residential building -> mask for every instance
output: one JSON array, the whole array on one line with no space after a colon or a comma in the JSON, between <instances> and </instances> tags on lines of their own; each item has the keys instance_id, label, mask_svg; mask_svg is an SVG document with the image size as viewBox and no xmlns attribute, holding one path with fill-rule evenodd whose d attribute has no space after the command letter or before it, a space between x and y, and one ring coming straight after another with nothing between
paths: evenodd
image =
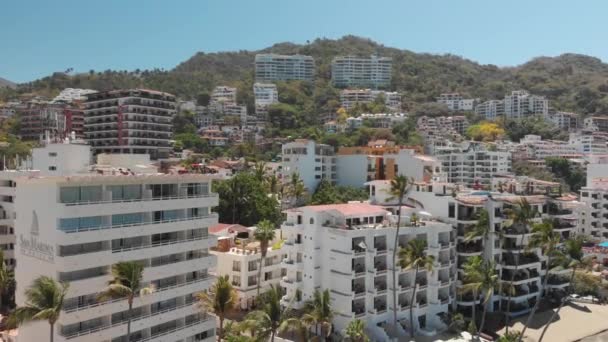
<instances>
[{"instance_id":1,"label":"residential building","mask_svg":"<svg viewBox=\"0 0 608 342\"><path fill-rule=\"evenodd\" d=\"M50 103L64 103L81 102L85 100L87 95L97 92L96 90L87 89L69 88L64 88Z\"/></svg>"},{"instance_id":2,"label":"residential building","mask_svg":"<svg viewBox=\"0 0 608 342\"><path fill-rule=\"evenodd\" d=\"M356 105L367 104L374 102L379 96L383 96L386 107L390 110L388 111L397 112L401 111L401 95L396 92L391 92L367 89L345 89L340 91L340 95L341 107L348 110L352 108Z\"/></svg>"},{"instance_id":3,"label":"residential building","mask_svg":"<svg viewBox=\"0 0 608 342\"><path fill-rule=\"evenodd\" d=\"M593 131L608 132L608 116L593 116L584 119L584 127L586 130Z\"/></svg>"},{"instance_id":4,"label":"residential building","mask_svg":"<svg viewBox=\"0 0 608 342\"><path fill-rule=\"evenodd\" d=\"M578 153L585 155L604 154L608 154L608 133L603 132L599 131L589 131L586 130L574 133L570 133L569 140L569 145L575 147Z\"/></svg>"},{"instance_id":5,"label":"residential building","mask_svg":"<svg viewBox=\"0 0 608 342\"><path fill-rule=\"evenodd\" d=\"M115 341L126 342L127 318L131 318L131 341L215 341L215 318L200 311L194 295L208 289L213 281L207 270L215 266L216 258L207 251L216 244L216 238L208 236L208 227L217 222L217 216L211 213L211 208L218 205L218 196L210 192L212 179L202 174L158 174L146 155L98 155L98 163L79 170L55 166L77 159L83 164L90 156L89 146L80 146L65 153L68 149L41 151L43 163L50 164L42 170L53 171L56 175L19 177L14 180L14 230L17 235L16 300L18 307L26 303L25 291L35 278L43 275L70 284L60 317L55 324L54 341ZM136 260L144 265L142 287L151 286L155 290L149 295L134 297L132 315L126 299L101 300L98 295L107 288L111 276L110 271L113 263ZM48 322L34 321L19 327L19 340L40 341L48 339ZM39 162L34 154L34 165Z\"/></svg>"},{"instance_id":6,"label":"residential building","mask_svg":"<svg viewBox=\"0 0 608 342\"><path fill-rule=\"evenodd\" d=\"M566 131L576 131L579 127L579 115L575 113L567 112L562 112L558 111L558 112L549 113L546 119L555 124L559 128Z\"/></svg>"},{"instance_id":7,"label":"residential building","mask_svg":"<svg viewBox=\"0 0 608 342\"><path fill-rule=\"evenodd\" d=\"M575 145L569 144L568 142L549 140L543 140L539 135L526 135L520 141L520 145L526 149L526 153L529 159L543 160L549 157L574 158L580 157L581 154Z\"/></svg>"},{"instance_id":8,"label":"residential building","mask_svg":"<svg viewBox=\"0 0 608 342\"><path fill-rule=\"evenodd\" d=\"M474 109L475 101L474 99L465 99L458 93L443 93L437 98L437 102L446 105L450 110L457 111L471 111Z\"/></svg>"},{"instance_id":9,"label":"residential building","mask_svg":"<svg viewBox=\"0 0 608 342\"><path fill-rule=\"evenodd\" d=\"M372 88L386 88L390 86L392 69L392 58L386 57L380 57L372 54L370 57L344 56L335 57L332 62L331 68L333 85L337 87Z\"/></svg>"},{"instance_id":10,"label":"residential building","mask_svg":"<svg viewBox=\"0 0 608 342\"><path fill-rule=\"evenodd\" d=\"M436 117L420 116L417 121L417 130L427 136L443 136L464 135L469 125L468 119L464 116L444 116Z\"/></svg>"},{"instance_id":11,"label":"residential building","mask_svg":"<svg viewBox=\"0 0 608 342\"><path fill-rule=\"evenodd\" d=\"M89 94L85 103L85 138L92 147L93 153L116 153L149 154L154 158L166 158L171 150L172 120L176 112L176 100L174 95L153 90L139 89L127 89L125 90L116 90Z\"/></svg>"},{"instance_id":12,"label":"residential building","mask_svg":"<svg viewBox=\"0 0 608 342\"><path fill-rule=\"evenodd\" d=\"M488 120L495 120L499 116L505 115L504 101L500 100L490 100L479 104L475 106L475 113L480 116L484 117Z\"/></svg>"},{"instance_id":13,"label":"residential building","mask_svg":"<svg viewBox=\"0 0 608 342\"><path fill-rule=\"evenodd\" d=\"M42 141L45 135L54 138L61 138L65 131L66 124L63 104L51 104L43 102L35 102L31 101L16 109L20 119L19 134L22 140L38 141Z\"/></svg>"},{"instance_id":14,"label":"residential building","mask_svg":"<svg viewBox=\"0 0 608 342\"><path fill-rule=\"evenodd\" d=\"M279 102L278 97L278 92L275 84L269 83L255 83L253 87L254 96L255 100L255 113L258 118L265 118L268 113L268 106Z\"/></svg>"},{"instance_id":15,"label":"residential building","mask_svg":"<svg viewBox=\"0 0 608 342\"><path fill-rule=\"evenodd\" d=\"M333 147L323 144L317 144L314 140L297 139L293 142L283 144L282 149L282 164L281 177L286 183L292 173L298 173L309 193L313 193L323 178L335 184L337 177L336 159Z\"/></svg>"},{"instance_id":16,"label":"residential building","mask_svg":"<svg viewBox=\"0 0 608 342\"><path fill-rule=\"evenodd\" d=\"M589 164L587 168L587 174L586 185L580 191L580 200L583 204L579 219L581 223L581 233L602 241L608 238L608 164Z\"/></svg>"},{"instance_id":17,"label":"residential building","mask_svg":"<svg viewBox=\"0 0 608 342\"><path fill-rule=\"evenodd\" d=\"M390 129L395 125L399 123L403 122L407 119L407 115L404 113L377 113L373 114L369 113L363 113L357 118L359 118L370 123L372 127L377 128L385 128Z\"/></svg>"},{"instance_id":18,"label":"residential building","mask_svg":"<svg viewBox=\"0 0 608 342\"><path fill-rule=\"evenodd\" d=\"M450 147L437 147L435 153L435 157L442 162L442 170L446 173L448 182L478 188L483 188L489 186L492 178L498 175L504 175L511 172L511 153L502 151L490 151L484 144L475 142L464 142L458 146Z\"/></svg>"},{"instance_id":19,"label":"residential building","mask_svg":"<svg viewBox=\"0 0 608 342\"><path fill-rule=\"evenodd\" d=\"M237 100L237 89L232 87L222 86L216 86L210 96L210 104L220 103L227 103L236 104Z\"/></svg>"},{"instance_id":20,"label":"residential building","mask_svg":"<svg viewBox=\"0 0 608 342\"><path fill-rule=\"evenodd\" d=\"M548 111L548 100L542 96L532 95L525 91L521 90L517 91L513 91L510 95L506 95L504 99L504 104L505 116L510 119L522 119L522 118L534 115L541 115L546 118Z\"/></svg>"},{"instance_id":21,"label":"residential building","mask_svg":"<svg viewBox=\"0 0 608 342\"><path fill-rule=\"evenodd\" d=\"M356 147L341 147L336 155L337 175L337 184L346 186L361 187L367 182L374 180L392 180L398 175L404 175L412 178L416 181L436 181L445 180L445 176L442 172L441 167L441 163L435 158L418 153L415 149L399 146L380 145L378 146Z\"/></svg>"},{"instance_id":22,"label":"residential building","mask_svg":"<svg viewBox=\"0 0 608 342\"><path fill-rule=\"evenodd\" d=\"M287 217L282 226L286 259L283 263L286 274L280 283L287 291L281 302L296 309L303 307L305 302L312 299L315 291L328 290L334 312L333 326L335 331L342 331L353 319L360 319L365 322L369 337L376 341L389 341L387 327L392 324L393 312L397 311L398 324L394 338L405 339L413 328L419 333L431 336L446 328L440 317L446 314L456 297L456 269L455 232L451 226L418 213L423 220L414 225L408 219L417 211L404 208L402 213L404 217L397 241L399 247L405 248L409 241L416 239L425 241L428 246L427 253L435 257L435 270L431 272L421 269L415 278L415 270L398 267L396 282L397 286L393 288L392 263L390 247L395 244L396 222L398 218L385 207L364 203L351 203L300 207L287 210ZM397 290L397 306L392 301L392 290ZM410 323L410 309L413 305L414 311L413 327ZM417 287L416 297L412 300L413 287Z\"/></svg>"},{"instance_id":23,"label":"residential building","mask_svg":"<svg viewBox=\"0 0 608 342\"><path fill-rule=\"evenodd\" d=\"M263 83L279 81L299 80L304 81L314 81L315 65L313 57L302 55L290 55L268 54L257 54L255 57L255 78L256 82Z\"/></svg>"},{"instance_id":24,"label":"residential building","mask_svg":"<svg viewBox=\"0 0 608 342\"><path fill-rule=\"evenodd\" d=\"M214 273L219 276L228 276L239 297L238 307L242 310L247 310L254 307L257 294L258 283L260 283L260 294L268 291L272 286L279 287L281 279L284 275L282 269L282 263L286 257L282 248L282 243L279 237L279 231L276 232L277 240L271 242L263 262L261 264L261 255L260 244L254 238L255 227L249 228L238 225L219 224L210 228L212 233L219 236L217 248L210 252L217 257L217 267ZM262 279L258 279L260 268L262 264ZM296 261L302 262L302 254Z\"/></svg>"}]
</instances>

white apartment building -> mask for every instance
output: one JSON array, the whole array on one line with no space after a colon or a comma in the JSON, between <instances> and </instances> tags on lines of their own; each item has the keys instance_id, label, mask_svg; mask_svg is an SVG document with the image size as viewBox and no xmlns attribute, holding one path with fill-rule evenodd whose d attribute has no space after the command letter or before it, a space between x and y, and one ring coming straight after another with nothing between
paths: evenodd
<instances>
[{"instance_id":1,"label":"white apartment building","mask_svg":"<svg viewBox=\"0 0 608 342\"><path fill-rule=\"evenodd\" d=\"M545 119L555 124L559 128L566 131L576 131L579 127L579 115L575 113L558 111L558 112L549 113Z\"/></svg>"},{"instance_id":2,"label":"white apartment building","mask_svg":"<svg viewBox=\"0 0 608 342\"><path fill-rule=\"evenodd\" d=\"M444 136L457 134L460 135L464 135L469 125L468 119L464 116L444 116L436 117L420 116L417 121L417 129L425 135L434 136Z\"/></svg>"},{"instance_id":3,"label":"white apartment building","mask_svg":"<svg viewBox=\"0 0 608 342\"><path fill-rule=\"evenodd\" d=\"M477 115L485 117L488 120L495 120L499 116L504 115L505 112L504 101L500 100L490 100L479 104L475 106L475 112Z\"/></svg>"},{"instance_id":4,"label":"white apartment building","mask_svg":"<svg viewBox=\"0 0 608 342\"><path fill-rule=\"evenodd\" d=\"M98 92L95 90L88 89L70 88L64 88L50 103L71 103L75 101L82 101L86 100L86 96L93 93Z\"/></svg>"},{"instance_id":5,"label":"white apartment building","mask_svg":"<svg viewBox=\"0 0 608 342\"><path fill-rule=\"evenodd\" d=\"M399 123L403 122L407 119L407 115L404 113L374 113L376 114L368 113L363 113L358 117L362 120L367 120L371 123L373 127L378 128L391 128L395 125Z\"/></svg>"},{"instance_id":6,"label":"white apartment building","mask_svg":"<svg viewBox=\"0 0 608 342\"><path fill-rule=\"evenodd\" d=\"M586 186L580 189L580 199L583 204L579 219L581 223L581 233L595 238L599 240L603 240L608 239L608 164L590 164L587 168L587 175Z\"/></svg>"},{"instance_id":7,"label":"white apartment building","mask_svg":"<svg viewBox=\"0 0 608 342\"><path fill-rule=\"evenodd\" d=\"M357 104L366 104L375 101L380 96L384 97L385 104L390 111L397 112L401 111L401 95L396 92L391 92L367 89L345 89L340 91L340 95L341 107L348 110L352 108Z\"/></svg>"},{"instance_id":8,"label":"white apartment building","mask_svg":"<svg viewBox=\"0 0 608 342\"><path fill-rule=\"evenodd\" d=\"M333 84L337 87L347 87L364 88L368 87L376 89L379 88L386 88L390 85L392 70L392 58L386 57L380 57L372 54L370 57L347 56L340 56L333 59L331 67Z\"/></svg>"},{"instance_id":9,"label":"white apartment building","mask_svg":"<svg viewBox=\"0 0 608 342\"><path fill-rule=\"evenodd\" d=\"M186 341L215 341L215 318L201 312L194 298L195 294L208 289L214 279L207 272L216 264L216 258L207 251L216 244L216 238L208 236L208 227L217 222L217 216L211 213L211 208L218 205L218 196L210 192L210 177L198 174L175 175L156 173L156 169L150 166L148 156L122 155L100 155L99 163L74 172L70 167L58 167L67 161L77 160L83 166L90 157L88 147L65 145L59 150L51 147L39 153L48 157L40 162L34 154L34 165L58 174L15 178L14 226L17 237L16 259L17 305L23 305L26 299L23 293L35 278L44 275L70 285L55 332L54 341L103 341L126 342L127 301L123 299L99 301L97 296L108 286L111 265L123 261L138 261L144 264L143 286L151 286L155 290L151 294L134 298L131 341ZM19 330L19 339L25 341L48 341L48 323L38 321L25 324Z\"/></svg>"},{"instance_id":10,"label":"white apartment building","mask_svg":"<svg viewBox=\"0 0 608 342\"><path fill-rule=\"evenodd\" d=\"M503 175L511 172L511 153L502 151L491 151L484 147L482 143L470 142L466 142L458 147L437 147L435 151L435 157L442 162L442 170L446 173L448 182L458 184L463 184L472 187L481 188L486 187L490 184L491 178L497 175Z\"/></svg>"},{"instance_id":11,"label":"white apartment building","mask_svg":"<svg viewBox=\"0 0 608 342\"><path fill-rule=\"evenodd\" d=\"M221 102L224 103L230 103L235 104L237 101L237 89L232 87L224 86L216 86L212 92L210 96L210 104L213 104Z\"/></svg>"},{"instance_id":12,"label":"white apartment building","mask_svg":"<svg viewBox=\"0 0 608 342\"><path fill-rule=\"evenodd\" d=\"M527 155L532 159L543 160L549 157L553 157L572 158L580 156L580 153L576 146L563 141L543 140L539 135L526 135L520 141L520 145L527 149Z\"/></svg>"},{"instance_id":13,"label":"white apartment building","mask_svg":"<svg viewBox=\"0 0 608 342\"><path fill-rule=\"evenodd\" d=\"M532 95L522 89L511 93L511 95L506 95L504 99L504 108L506 117L512 119L521 119L528 116L537 115L542 115L546 117L548 113L548 100L542 96Z\"/></svg>"},{"instance_id":14,"label":"white apartment building","mask_svg":"<svg viewBox=\"0 0 608 342\"><path fill-rule=\"evenodd\" d=\"M255 83L253 87L254 96L255 100L255 109L257 117L265 117L268 112L268 106L279 102L277 88L275 84L269 83Z\"/></svg>"},{"instance_id":15,"label":"white apartment building","mask_svg":"<svg viewBox=\"0 0 608 342\"><path fill-rule=\"evenodd\" d=\"M255 57L255 78L256 82L263 83L294 80L310 81L314 80L315 66L314 57L302 55L290 55L268 54L257 54Z\"/></svg>"},{"instance_id":16,"label":"white apartment building","mask_svg":"<svg viewBox=\"0 0 608 342\"><path fill-rule=\"evenodd\" d=\"M281 177L287 183L291 174L297 172L302 180L308 192L313 194L322 179L326 179L335 184L337 176L336 159L333 147L323 144L317 144L314 140L298 139L293 142L287 143L282 146L282 164Z\"/></svg>"},{"instance_id":17,"label":"white apartment building","mask_svg":"<svg viewBox=\"0 0 608 342\"><path fill-rule=\"evenodd\" d=\"M141 89L129 89L127 90L116 90L89 94L85 103L85 118L84 127L86 140L91 146L94 153L116 153L149 154L154 158L166 158L171 150L172 124L173 117L176 113L176 100L174 95L157 91Z\"/></svg>"},{"instance_id":18,"label":"white apartment building","mask_svg":"<svg viewBox=\"0 0 608 342\"><path fill-rule=\"evenodd\" d=\"M603 132L593 131L580 131L582 132L570 133L569 138L569 145L574 146L578 153L586 155L608 154L608 134Z\"/></svg>"},{"instance_id":19,"label":"white apartment building","mask_svg":"<svg viewBox=\"0 0 608 342\"><path fill-rule=\"evenodd\" d=\"M249 228L234 227L234 231L225 236L218 237L218 247L210 252L217 257L217 267L214 273L219 276L228 275L233 286L237 292L239 299L238 307L242 310L247 310L253 307L257 294L258 283L260 283L260 293L266 292L273 286L278 287L283 274L282 265L286 257L279 238L279 231L277 231L277 240L270 243L262 268L262 280L258 279L259 275L261 256L260 245L253 237L255 227Z\"/></svg>"},{"instance_id":20,"label":"white apartment building","mask_svg":"<svg viewBox=\"0 0 608 342\"><path fill-rule=\"evenodd\" d=\"M584 127L586 130L593 131L608 132L608 116L592 116L594 117L589 117L584 119Z\"/></svg>"},{"instance_id":21,"label":"white apartment building","mask_svg":"<svg viewBox=\"0 0 608 342\"><path fill-rule=\"evenodd\" d=\"M328 290L330 294L334 316L333 323L335 331L342 331L353 319L362 319L366 324L366 329L371 339L377 341L388 341L387 326L392 324L393 311L397 311L399 323L397 327L398 338L407 338L410 329L409 310L414 305L414 317L413 328L420 334L432 336L446 327L439 316L447 313L456 296L455 285L456 274L455 231L449 225L418 214L424 219L414 228L409 219L414 211L404 210L398 242L399 247L406 247L409 240L417 239L424 240L428 246L427 254L435 256L435 272L421 270L414 280L414 270L398 269L396 282L398 295L396 308L392 300L392 271L393 267L391 255L395 237L396 219L385 207L362 203L352 203L301 207L288 210L286 220L282 226L284 235L287 258L283 265L287 275L281 280L281 286L287 290L282 302L296 308L301 308L307 300L312 299L314 292ZM418 287L414 303L411 299L413 288Z\"/></svg>"},{"instance_id":22,"label":"white apartment building","mask_svg":"<svg viewBox=\"0 0 608 342\"><path fill-rule=\"evenodd\" d=\"M465 99L458 93L443 93L436 99L438 103L445 104L450 110L457 111L471 111L474 109L475 101L474 99Z\"/></svg>"}]
</instances>

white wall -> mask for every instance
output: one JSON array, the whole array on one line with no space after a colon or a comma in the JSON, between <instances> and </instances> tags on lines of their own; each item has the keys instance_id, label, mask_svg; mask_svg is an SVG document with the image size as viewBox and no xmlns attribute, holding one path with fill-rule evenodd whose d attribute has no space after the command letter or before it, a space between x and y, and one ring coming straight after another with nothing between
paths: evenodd
<instances>
[{"instance_id":1,"label":"white wall","mask_svg":"<svg viewBox=\"0 0 608 342\"><path fill-rule=\"evenodd\" d=\"M351 186L359 188L364 186L364 184L367 180L367 175L368 159L367 155L361 155L355 154L353 155L340 155L336 156L337 172L337 184L343 186Z\"/></svg>"},{"instance_id":2,"label":"white wall","mask_svg":"<svg viewBox=\"0 0 608 342\"><path fill-rule=\"evenodd\" d=\"M41 174L51 176L67 175L86 171L90 164L91 156L90 146L82 144L49 144L44 147L38 148L34 148L32 152L33 169L40 170Z\"/></svg>"}]
</instances>

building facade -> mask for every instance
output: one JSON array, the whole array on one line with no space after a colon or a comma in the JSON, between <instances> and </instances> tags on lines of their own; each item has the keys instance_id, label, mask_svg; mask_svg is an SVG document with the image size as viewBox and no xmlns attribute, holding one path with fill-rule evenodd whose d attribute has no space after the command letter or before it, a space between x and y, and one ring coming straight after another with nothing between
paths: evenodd
<instances>
[{"instance_id":1,"label":"building facade","mask_svg":"<svg viewBox=\"0 0 608 342\"><path fill-rule=\"evenodd\" d=\"M293 80L310 81L314 80L315 66L314 57L302 55L289 55L267 54L257 54L255 57L255 81L261 83L266 83L278 81L286 81Z\"/></svg>"},{"instance_id":2,"label":"building facade","mask_svg":"<svg viewBox=\"0 0 608 342\"><path fill-rule=\"evenodd\" d=\"M118 90L89 94L85 103L85 139L92 147L94 153L116 153L149 154L154 158L166 158L171 150L172 120L176 112L176 100L174 95L157 91L141 89L129 89L127 90Z\"/></svg>"},{"instance_id":3,"label":"building facade","mask_svg":"<svg viewBox=\"0 0 608 342\"><path fill-rule=\"evenodd\" d=\"M255 83L253 87L253 91L255 100L255 113L258 118L265 118L268 113L268 107L279 102L277 88L275 84L267 83Z\"/></svg>"},{"instance_id":4,"label":"building facade","mask_svg":"<svg viewBox=\"0 0 608 342\"><path fill-rule=\"evenodd\" d=\"M332 79L334 86L343 88L347 87L362 88L387 88L390 86L392 70L392 58L384 57L380 57L373 55L369 57L345 56L340 56L333 59L331 67Z\"/></svg>"},{"instance_id":5,"label":"building facade","mask_svg":"<svg viewBox=\"0 0 608 342\"><path fill-rule=\"evenodd\" d=\"M374 102L379 96L383 96L386 107L389 111L398 112L401 110L402 103L400 94L396 92L390 92L368 89L345 89L340 91L340 95L341 107L348 110L359 104L366 104Z\"/></svg>"},{"instance_id":6,"label":"building facade","mask_svg":"<svg viewBox=\"0 0 608 342\"><path fill-rule=\"evenodd\" d=\"M210 96L210 104L219 103L219 102L226 103L237 103L237 89L232 87L224 86L215 87Z\"/></svg>"},{"instance_id":7,"label":"building facade","mask_svg":"<svg viewBox=\"0 0 608 342\"><path fill-rule=\"evenodd\" d=\"M42 275L70 284L61 315L55 326L54 341L126 341L128 306L126 299L99 300L99 296L111 279L111 266L117 262L136 261L144 265L142 285L154 288L152 294L137 296L134 301L131 328L131 341L215 341L215 318L200 311L195 299L197 293L207 290L213 281L207 270L216 264L216 257L209 254L209 249L216 244L216 238L208 236L208 227L217 222L217 216L211 213L211 208L218 205L218 196L210 192L211 181L207 176L194 174L178 175L157 174L154 170L144 173L115 173L119 166L134 170L140 158L127 155L104 156L103 162L79 172L42 177L22 177L16 179L14 210L16 214L14 225L17 236L16 301L20 307L26 300L24 292L34 279ZM44 322L31 322L19 328L19 340L39 341L48 339L48 324ZM48 162L52 164L54 157L48 156Z\"/></svg>"},{"instance_id":8,"label":"building facade","mask_svg":"<svg viewBox=\"0 0 608 342\"><path fill-rule=\"evenodd\" d=\"M458 93L443 93L437 98L437 102L446 105L450 110L459 111L473 111L475 104L475 99L465 99Z\"/></svg>"},{"instance_id":9,"label":"building facade","mask_svg":"<svg viewBox=\"0 0 608 342\"><path fill-rule=\"evenodd\" d=\"M287 143L282 146L282 163L281 178L286 182L293 173L298 173L309 193L313 193L322 179L326 179L332 183L336 182L337 176L336 157L333 147L323 144L318 144L311 140L298 139L293 142Z\"/></svg>"}]
</instances>

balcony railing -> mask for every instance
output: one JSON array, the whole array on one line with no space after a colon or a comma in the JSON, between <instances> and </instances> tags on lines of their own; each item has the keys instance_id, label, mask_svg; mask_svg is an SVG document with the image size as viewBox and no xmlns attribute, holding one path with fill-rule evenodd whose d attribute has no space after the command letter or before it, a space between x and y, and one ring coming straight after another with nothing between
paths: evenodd
<instances>
[{"instance_id":1,"label":"balcony railing","mask_svg":"<svg viewBox=\"0 0 608 342\"><path fill-rule=\"evenodd\" d=\"M128 224L116 225L102 226L94 227L80 228L65 230L59 230L65 233L72 233L93 231L120 228L133 227L147 225L163 224L168 223L188 221L195 220L205 219L210 218L217 217L217 214L208 214L210 215L187 217L183 218L166 220L152 221L140 222Z\"/></svg>"},{"instance_id":2,"label":"balcony railing","mask_svg":"<svg viewBox=\"0 0 608 342\"><path fill-rule=\"evenodd\" d=\"M128 203L132 202L153 201L161 201L168 200L185 199L198 198L217 197L217 194L213 193L207 194L188 195L178 196L167 196L144 198L125 199L107 200L84 201L72 202L63 202L63 204L67 206L88 205L98 204L117 203Z\"/></svg>"}]
</instances>

